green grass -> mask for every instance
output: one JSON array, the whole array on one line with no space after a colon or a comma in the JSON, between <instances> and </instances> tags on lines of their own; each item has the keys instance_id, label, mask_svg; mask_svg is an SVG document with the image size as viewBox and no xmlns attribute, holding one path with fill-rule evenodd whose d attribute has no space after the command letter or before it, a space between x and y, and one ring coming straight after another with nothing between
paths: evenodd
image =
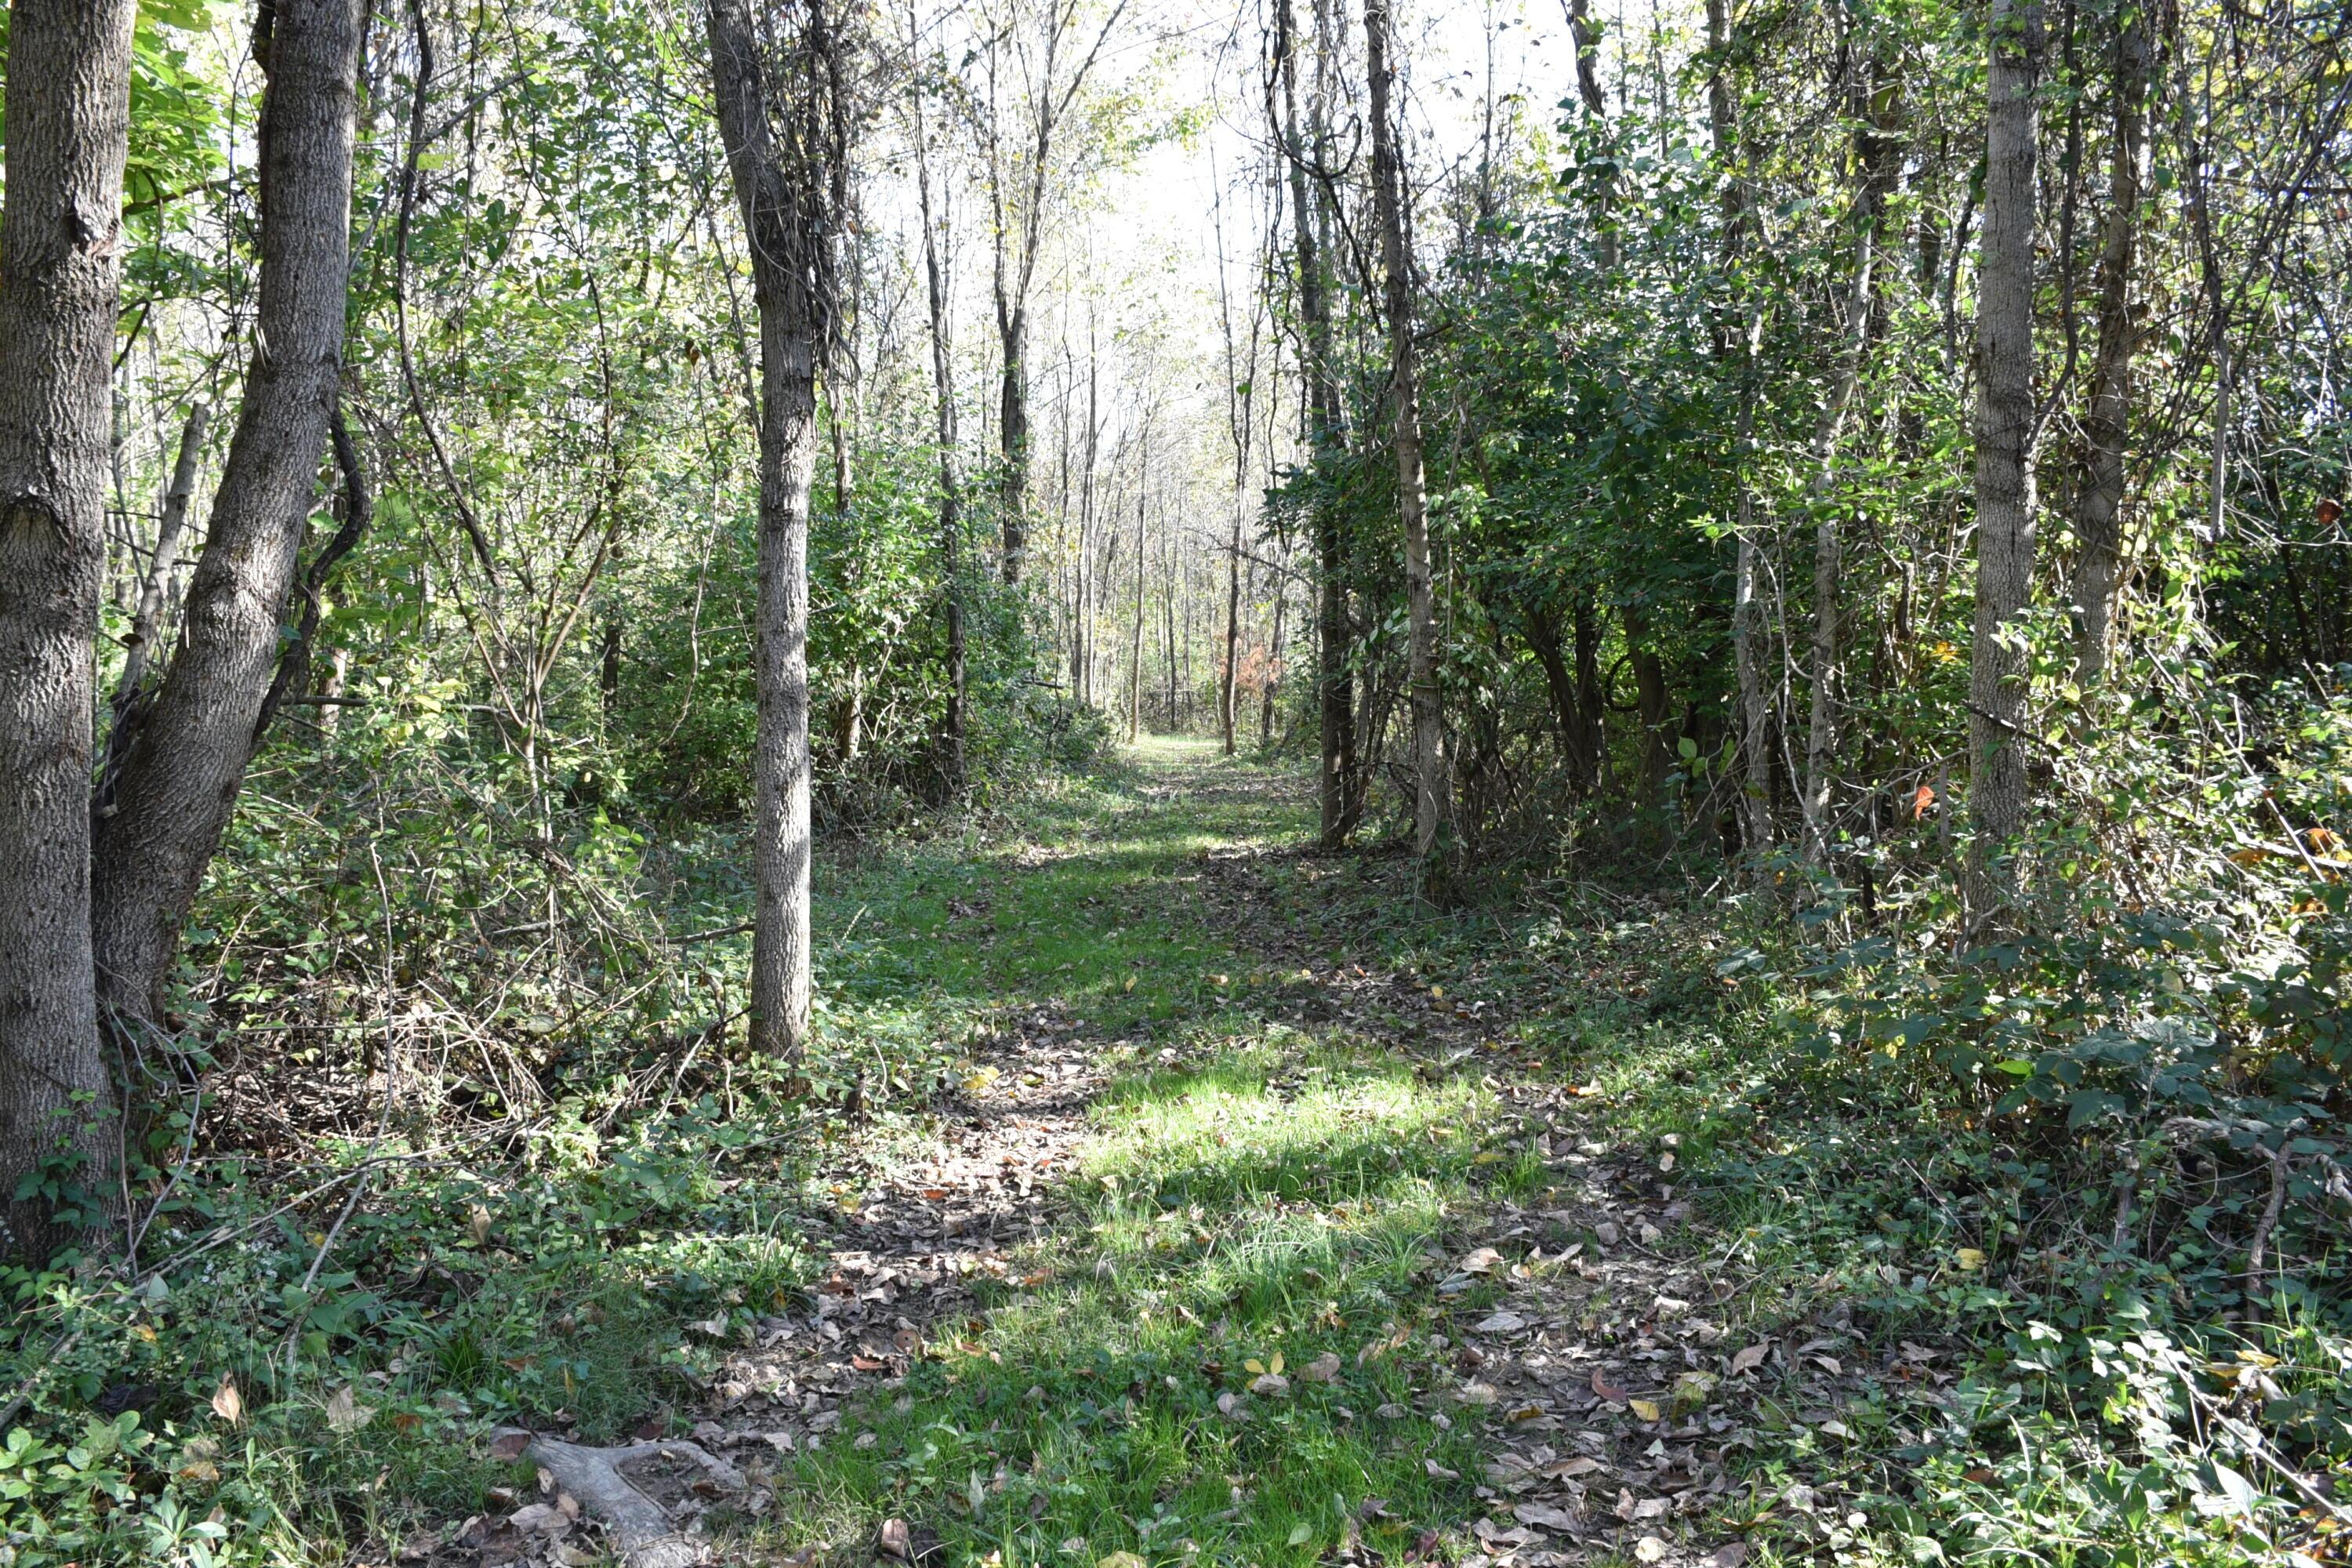
<instances>
[{"instance_id":1,"label":"green grass","mask_svg":"<svg viewBox=\"0 0 2352 1568\"><path fill-rule=\"evenodd\" d=\"M1591 1131L1622 1150L1675 1146L1700 1225L1663 1243L1715 1282L1727 1346L1849 1331L1840 1438L1822 1434L1801 1376L1771 1377L1716 1407L1727 1486L1690 1541L1747 1540L1757 1563L2272 1563L2311 1532L2274 1494L2229 1515L2223 1464L2266 1489L2274 1480L2225 1443L2158 1438L2193 1427L2162 1396L2166 1355L2275 1354L2275 1399L2239 1405L2316 1468L2352 1452L2339 1325L2309 1305L2235 1334L2174 1320L2164 1261L2076 1256L2030 1289L1962 1262L2021 1249L2034 1178L1983 1124L1893 1058L1807 1049L1801 993L1714 977L1717 918L1703 911L1590 921L1495 904L1441 918L1397 897L1397 861L1265 855L1246 904L1217 887L1210 856L1300 845L1313 824L1296 783L1201 742L1160 742L1089 777L1044 781L1014 809L835 855L817 874L823 1007L812 1065L830 1089L864 1084L865 1121L789 1101L750 1063L709 1073L659 1114L604 1124L585 1098L520 1143L383 1171L310 1293L298 1289L333 1204L263 1223L151 1299L89 1298L70 1279L19 1323L5 1377L32 1380L24 1447L0 1452L0 1521L17 1563L348 1561L419 1524L490 1510L490 1489L531 1479L484 1457L482 1434L507 1420L615 1439L648 1418L689 1426L719 1352L687 1324L794 1303L822 1269L808 1219L835 1203L813 1173L843 1142L885 1163L925 1146L929 1091L961 1078L970 1053L1043 1010L1083 1032L1108 1073L1056 1228L1027 1244L967 1321L940 1325L902 1385L852 1402L837 1433L790 1460L773 1509L724 1546L743 1560L862 1545L892 1516L937 1534L950 1563L1075 1565L1132 1551L1150 1564L1312 1564L1355 1538L1370 1560L1466 1556L1490 1434L1450 1396L1463 1374L1436 1336L1493 1289L1441 1299L1436 1286L1500 1199L1534 1200L1556 1173L1508 1140L1496 1089L1521 1079L1580 1085ZM1318 1025L1293 989L1299 959L1407 973L1486 1019L1443 1045L1379 987ZM261 1215L264 1188L248 1177L203 1186L186 1221ZM1882 1367L1906 1338L1939 1347L1948 1381L1926 1391ZM93 1408L121 1386L158 1391L129 1426ZM348 1385L373 1416L356 1429L331 1419L329 1400ZM207 1402L227 1373L248 1406L232 1426ZM1586 1302L1585 1331L1622 1313L1604 1278ZM1782 1501L1798 1481L1837 1500L1810 1514ZM711 944L714 971L740 970L740 952ZM682 924L719 924L708 890Z\"/></svg>"}]
</instances>

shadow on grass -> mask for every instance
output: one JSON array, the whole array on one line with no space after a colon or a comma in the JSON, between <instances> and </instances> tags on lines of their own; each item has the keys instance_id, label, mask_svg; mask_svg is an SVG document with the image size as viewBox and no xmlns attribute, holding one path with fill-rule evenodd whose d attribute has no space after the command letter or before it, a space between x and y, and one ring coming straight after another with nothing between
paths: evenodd
<instances>
[{"instance_id":1,"label":"shadow on grass","mask_svg":"<svg viewBox=\"0 0 2352 1568\"><path fill-rule=\"evenodd\" d=\"M1359 1530L1374 1555L1402 1556L1428 1527L1462 1519L1475 1505L1475 1439L1447 1415L1454 1376L1416 1322L1416 1283L1440 1258L1450 1208L1475 1199L1474 1177L1510 1178L1516 1169L1475 1150L1477 1123L1495 1108L1475 1087L1421 1085L1399 1064L1350 1062L1328 1052L1292 1059L1265 1050L1236 1053L1197 1071L1139 1077L1116 1090L1078 1182L1080 1213L1031 1258L1044 1283L1001 1298L897 1391L846 1416L840 1436L799 1462L796 1512L781 1524L779 1540L851 1539L895 1512L937 1531L951 1562L1093 1562L1116 1550L1211 1563L1310 1563Z\"/></svg>"}]
</instances>

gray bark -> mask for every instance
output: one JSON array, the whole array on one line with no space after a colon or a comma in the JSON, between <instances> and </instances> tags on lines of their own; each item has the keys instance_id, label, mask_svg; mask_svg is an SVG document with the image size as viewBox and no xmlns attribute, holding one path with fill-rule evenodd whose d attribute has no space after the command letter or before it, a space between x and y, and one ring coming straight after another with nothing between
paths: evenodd
<instances>
[{"instance_id":1,"label":"gray bark","mask_svg":"<svg viewBox=\"0 0 2352 1568\"><path fill-rule=\"evenodd\" d=\"M1970 668L1970 811L1975 837L1971 857L1972 903L1979 918L2000 898L1990 871L1991 859L2023 824L2027 790L2021 740L2027 694L2019 616L2028 606L2036 541L2032 313L2038 78L2042 28L2040 0L1993 0L1990 26L1988 140L1976 345L1979 393L1975 419L1976 463L1977 576Z\"/></svg>"},{"instance_id":2,"label":"gray bark","mask_svg":"<svg viewBox=\"0 0 2352 1568\"><path fill-rule=\"evenodd\" d=\"M754 770L754 920L750 1028L754 1050L794 1057L805 1045L811 1005L811 816L806 643L808 616L807 534L817 435L815 385L830 337L835 302L834 231L845 203L845 148L837 34L822 0L801 6L782 93L772 93L749 0L709 0L707 16L718 116L751 249L761 346L760 542L755 654L757 706ZM778 119L790 128L781 139L772 125Z\"/></svg>"},{"instance_id":3,"label":"gray bark","mask_svg":"<svg viewBox=\"0 0 2352 1568\"><path fill-rule=\"evenodd\" d=\"M1402 525L1409 637L1409 695L1413 746L1415 849L1424 894L1442 903L1451 895L1439 838L1447 790L1437 658L1433 573L1426 519L1424 459L1421 427L1412 298L1411 259L1406 242L1402 161L1391 108L1390 21L1387 0L1368 0L1364 10L1373 146L1374 193L1385 281L1384 295L1391 346L1394 424L1392 435Z\"/></svg>"},{"instance_id":4,"label":"gray bark","mask_svg":"<svg viewBox=\"0 0 2352 1568\"><path fill-rule=\"evenodd\" d=\"M2086 469L2078 484L2073 522L2080 545L2076 581L2079 679L2086 686L2104 678L2114 623L2122 558L2120 516L2126 479L2125 458L2134 353L2139 333L2130 312L2142 197L2149 168L2149 147L2145 132L2145 109L2151 79L2150 45L2144 11L2131 7L2120 18L2116 55L2109 205L2100 259L2097 340L2090 380L2090 404L2083 424Z\"/></svg>"},{"instance_id":5,"label":"gray bark","mask_svg":"<svg viewBox=\"0 0 2352 1568\"><path fill-rule=\"evenodd\" d=\"M99 801L93 852L93 921L100 1005L115 1018L158 1019L179 934L234 808L280 652L280 637L338 394L343 343L361 0L278 0L254 40L268 79L259 132L262 250L256 346L204 547L191 582L177 648L152 709L134 721L109 795Z\"/></svg>"},{"instance_id":6,"label":"gray bark","mask_svg":"<svg viewBox=\"0 0 2352 1568\"><path fill-rule=\"evenodd\" d=\"M133 0L15 0L6 64L5 215L0 215L0 1179L7 1254L25 1258L55 1239L56 1207L40 1197L13 1202L16 1186L56 1154L80 1152L95 1188L105 1179L111 1093L100 1048L89 915L89 784L95 681L93 649L102 584L110 417L110 377L118 302L122 176L126 155Z\"/></svg>"}]
</instances>

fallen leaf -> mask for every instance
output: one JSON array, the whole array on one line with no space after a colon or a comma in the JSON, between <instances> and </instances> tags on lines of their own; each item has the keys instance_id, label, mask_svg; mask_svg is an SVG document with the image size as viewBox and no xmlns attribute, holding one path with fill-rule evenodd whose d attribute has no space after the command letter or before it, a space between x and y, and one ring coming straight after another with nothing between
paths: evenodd
<instances>
[{"instance_id":1,"label":"fallen leaf","mask_svg":"<svg viewBox=\"0 0 2352 1568\"><path fill-rule=\"evenodd\" d=\"M545 1503L532 1503L520 1510L510 1517L509 1523L517 1530L526 1534L561 1535L569 1530L572 1521L558 1508Z\"/></svg>"},{"instance_id":2,"label":"fallen leaf","mask_svg":"<svg viewBox=\"0 0 2352 1568\"><path fill-rule=\"evenodd\" d=\"M1301 1370L1299 1375L1305 1380L1325 1384L1332 1384L1338 1381L1342 1366L1341 1358L1335 1352L1327 1351Z\"/></svg>"},{"instance_id":3,"label":"fallen leaf","mask_svg":"<svg viewBox=\"0 0 2352 1568\"><path fill-rule=\"evenodd\" d=\"M1147 1568L1146 1561L1135 1552L1122 1551L1111 1553L1098 1560L1096 1568Z\"/></svg>"},{"instance_id":4,"label":"fallen leaf","mask_svg":"<svg viewBox=\"0 0 2352 1568\"><path fill-rule=\"evenodd\" d=\"M232 1374L224 1373L209 1402L215 1413L233 1426L241 1422L244 1408L241 1396Z\"/></svg>"},{"instance_id":5,"label":"fallen leaf","mask_svg":"<svg viewBox=\"0 0 2352 1568\"><path fill-rule=\"evenodd\" d=\"M1615 1405L1624 1405L1629 1397L1627 1391L1609 1383L1603 1370L1596 1367L1591 1375L1591 1384L1592 1391L1603 1400Z\"/></svg>"},{"instance_id":6,"label":"fallen leaf","mask_svg":"<svg viewBox=\"0 0 2352 1568\"><path fill-rule=\"evenodd\" d=\"M1548 1476L1555 1478L1573 1478L1595 1472L1602 1468L1599 1460L1584 1456L1576 1456L1549 1467L1543 1472Z\"/></svg>"},{"instance_id":7,"label":"fallen leaf","mask_svg":"<svg viewBox=\"0 0 2352 1568\"><path fill-rule=\"evenodd\" d=\"M1734 1541L1717 1548L1707 1560L1711 1568L1738 1568L1748 1558L1749 1548L1746 1542Z\"/></svg>"},{"instance_id":8,"label":"fallen leaf","mask_svg":"<svg viewBox=\"0 0 2352 1568\"><path fill-rule=\"evenodd\" d=\"M894 1518L884 1521L879 1529L877 1549L879 1553L900 1561L908 1561L911 1556L911 1540L908 1523L900 1519Z\"/></svg>"},{"instance_id":9,"label":"fallen leaf","mask_svg":"<svg viewBox=\"0 0 2352 1568\"><path fill-rule=\"evenodd\" d=\"M1771 1348L1769 1341L1747 1347L1734 1354L1730 1363L1730 1372L1735 1374L1745 1373L1761 1364L1769 1356Z\"/></svg>"},{"instance_id":10,"label":"fallen leaf","mask_svg":"<svg viewBox=\"0 0 2352 1568\"><path fill-rule=\"evenodd\" d=\"M1517 1331L1528 1327L1528 1320L1514 1312L1503 1309L1494 1313L1475 1325L1475 1331L1486 1333L1506 1333Z\"/></svg>"},{"instance_id":11,"label":"fallen leaf","mask_svg":"<svg viewBox=\"0 0 2352 1568\"><path fill-rule=\"evenodd\" d=\"M1251 1393L1265 1396L1277 1396L1286 1394L1289 1387L1289 1380L1277 1373L1269 1372L1255 1378L1250 1385Z\"/></svg>"},{"instance_id":12,"label":"fallen leaf","mask_svg":"<svg viewBox=\"0 0 2352 1568\"><path fill-rule=\"evenodd\" d=\"M1972 1272L1979 1270L1985 1266L1986 1255L1980 1248L1962 1247L1956 1252L1956 1263L1962 1272Z\"/></svg>"},{"instance_id":13,"label":"fallen leaf","mask_svg":"<svg viewBox=\"0 0 2352 1568\"><path fill-rule=\"evenodd\" d=\"M487 1246L491 1226L491 1215L487 1207L479 1203L470 1205L468 1215L468 1227L470 1235L477 1247Z\"/></svg>"},{"instance_id":14,"label":"fallen leaf","mask_svg":"<svg viewBox=\"0 0 2352 1568\"><path fill-rule=\"evenodd\" d=\"M1424 1458L1424 1471L1431 1479L1460 1479L1459 1472L1440 1465L1433 1459Z\"/></svg>"},{"instance_id":15,"label":"fallen leaf","mask_svg":"<svg viewBox=\"0 0 2352 1568\"><path fill-rule=\"evenodd\" d=\"M1574 1530L1576 1521L1574 1516L1557 1506L1538 1502L1516 1505L1512 1511L1515 1518L1527 1524L1565 1532Z\"/></svg>"},{"instance_id":16,"label":"fallen leaf","mask_svg":"<svg viewBox=\"0 0 2352 1568\"><path fill-rule=\"evenodd\" d=\"M1668 1552L1668 1546L1662 1539L1654 1535L1646 1535L1635 1543L1634 1557L1643 1563L1654 1563L1663 1561Z\"/></svg>"},{"instance_id":17,"label":"fallen leaf","mask_svg":"<svg viewBox=\"0 0 2352 1568\"><path fill-rule=\"evenodd\" d=\"M490 1454L494 1459L503 1462L509 1462L520 1458L532 1442L532 1433L519 1429L505 1429L494 1435L490 1444Z\"/></svg>"},{"instance_id":18,"label":"fallen leaf","mask_svg":"<svg viewBox=\"0 0 2352 1568\"><path fill-rule=\"evenodd\" d=\"M331 1429L339 1432L354 1431L367 1425L375 1414L374 1409L358 1405L352 1385L345 1384L328 1399L323 1412Z\"/></svg>"},{"instance_id":19,"label":"fallen leaf","mask_svg":"<svg viewBox=\"0 0 2352 1568\"><path fill-rule=\"evenodd\" d=\"M1498 1391L1492 1385L1482 1382L1471 1381L1462 1385L1455 1396L1459 1402L1466 1405L1484 1407L1494 1405L1498 1396Z\"/></svg>"},{"instance_id":20,"label":"fallen leaf","mask_svg":"<svg viewBox=\"0 0 2352 1568\"><path fill-rule=\"evenodd\" d=\"M1634 1397L1627 1400L1627 1404L1635 1415L1644 1422L1656 1422L1662 1418L1662 1410L1658 1403L1649 1399Z\"/></svg>"},{"instance_id":21,"label":"fallen leaf","mask_svg":"<svg viewBox=\"0 0 2352 1568\"><path fill-rule=\"evenodd\" d=\"M1456 1269L1460 1272L1475 1275L1490 1274L1502 1261L1501 1253L1490 1247L1482 1247L1472 1251L1456 1264Z\"/></svg>"}]
</instances>

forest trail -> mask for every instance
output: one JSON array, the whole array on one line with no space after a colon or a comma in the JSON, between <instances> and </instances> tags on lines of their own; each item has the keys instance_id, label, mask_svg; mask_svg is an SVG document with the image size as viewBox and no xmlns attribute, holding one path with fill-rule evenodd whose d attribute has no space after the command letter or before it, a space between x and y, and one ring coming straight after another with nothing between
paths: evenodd
<instances>
[{"instance_id":1,"label":"forest trail","mask_svg":"<svg viewBox=\"0 0 2352 1568\"><path fill-rule=\"evenodd\" d=\"M1722 1297L1658 1152L1615 1150L1574 1083L1507 1056L1510 1006L1428 982L1401 962L1416 922L1396 900L1403 864L1311 854L1312 804L1299 777L1165 742L1139 755L1124 782L977 858L914 859L845 874L874 950L912 956L933 991L967 989L975 1042L960 1088L923 1118L835 1123L798 1206L807 1288L784 1310L693 1325L715 1348L696 1392L651 1417L637 1436L691 1436L740 1468L751 1487L733 1495L665 1460L637 1474L715 1540L719 1561L862 1561L874 1552L941 1563L1290 1563L1452 1559L1542 1565L1635 1553L1643 1562L1735 1563L1744 1549L1700 1523L1726 1489L1723 1418L1708 1396L1734 1352ZM481 1521L458 1542L486 1563L562 1554L560 1544Z\"/></svg>"}]
</instances>

